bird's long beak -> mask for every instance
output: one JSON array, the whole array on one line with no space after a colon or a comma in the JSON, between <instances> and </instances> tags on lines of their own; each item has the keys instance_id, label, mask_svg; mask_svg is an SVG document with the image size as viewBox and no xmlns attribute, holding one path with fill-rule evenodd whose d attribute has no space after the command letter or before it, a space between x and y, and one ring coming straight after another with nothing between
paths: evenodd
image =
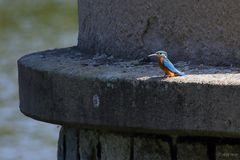
<instances>
[{"instance_id":1,"label":"bird's long beak","mask_svg":"<svg viewBox=\"0 0 240 160\"><path fill-rule=\"evenodd\" d=\"M153 54L148 55L148 57L157 56L157 54L155 53Z\"/></svg>"}]
</instances>

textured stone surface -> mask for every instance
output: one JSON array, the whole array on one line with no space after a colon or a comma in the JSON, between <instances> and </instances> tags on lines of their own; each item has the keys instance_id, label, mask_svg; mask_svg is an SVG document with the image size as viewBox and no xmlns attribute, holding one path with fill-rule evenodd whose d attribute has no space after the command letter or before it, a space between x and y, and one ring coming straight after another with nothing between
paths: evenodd
<instances>
[{"instance_id":1,"label":"textured stone surface","mask_svg":"<svg viewBox=\"0 0 240 160\"><path fill-rule=\"evenodd\" d=\"M230 145L223 144L221 145L217 145L216 148L216 160L239 160L240 158L240 144Z\"/></svg>"},{"instance_id":2,"label":"textured stone surface","mask_svg":"<svg viewBox=\"0 0 240 160\"><path fill-rule=\"evenodd\" d=\"M58 144L58 160L79 160L79 153L78 151L79 145L78 141L79 142L78 130L74 128L63 127L60 131L59 139Z\"/></svg>"},{"instance_id":3,"label":"textured stone surface","mask_svg":"<svg viewBox=\"0 0 240 160\"><path fill-rule=\"evenodd\" d=\"M78 160L129 160L130 158L130 144L131 146L130 136L105 132L96 131L92 130L79 130L78 133L79 138L77 139L73 139L73 135L69 129L67 128L65 132L61 132L59 140L58 159L59 160L63 159L64 160L71 160L73 159L73 155L80 155L78 156ZM62 142L64 142L63 144L67 144L62 147ZM79 144L77 145L78 149L76 149L76 144ZM65 138L67 137L72 137L70 138Z\"/></svg>"},{"instance_id":4,"label":"textured stone surface","mask_svg":"<svg viewBox=\"0 0 240 160\"><path fill-rule=\"evenodd\" d=\"M102 1L88 0L79 0L79 41L78 45L81 51L92 53L105 53L124 58L132 58L141 57L159 49L169 51L171 57L175 60L182 60L207 64L222 65L234 64L239 65L240 57L240 43L239 39L240 35L240 16L238 13L240 6L239 0L210 0L183 0L179 1L171 0L127 0L123 1L119 0L106 0Z\"/></svg>"},{"instance_id":5,"label":"textured stone surface","mask_svg":"<svg viewBox=\"0 0 240 160\"><path fill-rule=\"evenodd\" d=\"M121 134L114 134L96 131L84 130L80 130L79 133L79 149L80 159L83 160L112 160L129 160L130 158L130 137L119 135Z\"/></svg>"},{"instance_id":6,"label":"textured stone surface","mask_svg":"<svg viewBox=\"0 0 240 160\"><path fill-rule=\"evenodd\" d=\"M206 140L202 137L185 137L180 139L174 136L164 136L156 134L138 134L118 132L113 132L105 130L89 130L77 128L71 128L64 126L60 132L58 150L58 160L128 160L196 160L240 160L240 146L239 139L233 139L223 138L219 139L208 137ZM216 148L214 143L218 141L222 143L217 143Z\"/></svg>"},{"instance_id":7,"label":"textured stone surface","mask_svg":"<svg viewBox=\"0 0 240 160\"><path fill-rule=\"evenodd\" d=\"M60 160L65 160L65 137L64 130L62 127L59 134L58 146L57 155L57 159Z\"/></svg>"},{"instance_id":8,"label":"textured stone surface","mask_svg":"<svg viewBox=\"0 0 240 160\"><path fill-rule=\"evenodd\" d=\"M75 52L73 48L48 51L25 56L18 61L19 71L19 76L20 108L23 113L36 119L53 123L77 125L82 127L105 128L140 131L143 132L171 132L179 134L185 134L194 133L200 135L224 135L239 136L240 120L239 122L240 109L239 105L240 101L239 97L240 93L240 76L238 68L227 68L221 67L217 68L204 66L190 66L186 64L177 65L179 69L186 72L189 76L166 79L161 79L162 74L159 68L153 64L140 65L135 61L122 62L107 60L102 64L97 60L88 59L78 52Z\"/></svg>"},{"instance_id":9,"label":"textured stone surface","mask_svg":"<svg viewBox=\"0 0 240 160\"><path fill-rule=\"evenodd\" d=\"M179 143L181 144L177 144L177 154L178 160L208 160L207 150L207 146L203 144L199 143Z\"/></svg>"},{"instance_id":10,"label":"textured stone surface","mask_svg":"<svg viewBox=\"0 0 240 160\"><path fill-rule=\"evenodd\" d=\"M97 160L99 157L98 149L99 145L99 136L98 132L94 131L79 130L79 148L80 160Z\"/></svg>"},{"instance_id":11,"label":"textured stone surface","mask_svg":"<svg viewBox=\"0 0 240 160\"><path fill-rule=\"evenodd\" d=\"M156 138L144 138L146 137L139 138L135 137L137 138L134 138L134 160L169 160L171 159L170 148L168 143Z\"/></svg>"},{"instance_id":12,"label":"textured stone surface","mask_svg":"<svg viewBox=\"0 0 240 160\"><path fill-rule=\"evenodd\" d=\"M119 135L121 134L110 134L106 133L106 134L103 133L100 138L101 148L101 160L129 160L130 158L130 137Z\"/></svg>"},{"instance_id":13,"label":"textured stone surface","mask_svg":"<svg viewBox=\"0 0 240 160\"><path fill-rule=\"evenodd\" d=\"M79 140L78 135L78 130L74 128L64 128L65 147L65 160L79 160L78 147L79 149L78 140Z\"/></svg>"},{"instance_id":14,"label":"textured stone surface","mask_svg":"<svg viewBox=\"0 0 240 160\"><path fill-rule=\"evenodd\" d=\"M74 155L79 155L78 160L127 160L131 159L136 160L170 160L171 158L170 150L168 142L163 141L159 138L140 137L129 134L119 133L114 133L105 131L87 130L82 129L78 131L79 139L73 139L72 129L66 128L64 126L64 133L62 128L60 135L59 142L64 142L63 149L61 143L59 143L59 148L58 150L63 152L58 152L58 160L72 160ZM79 147L76 151L76 144L79 144ZM72 138L65 138L70 137Z\"/></svg>"}]
</instances>

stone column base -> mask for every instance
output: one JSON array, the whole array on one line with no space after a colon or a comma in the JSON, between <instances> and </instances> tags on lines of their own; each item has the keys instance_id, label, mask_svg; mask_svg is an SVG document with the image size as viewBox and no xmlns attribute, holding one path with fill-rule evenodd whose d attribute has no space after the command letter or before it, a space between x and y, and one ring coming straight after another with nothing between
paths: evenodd
<instances>
[{"instance_id":1,"label":"stone column base","mask_svg":"<svg viewBox=\"0 0 240 160\"><path fill-rule=\"evenodd\" d=\"M58 160L214 160L212 159L221 160L240 160L240 139L226 139L203 137L178 137L167 135L143 134L105 131L71 128L63 127L60 132L58 151Z\"/></svg>"}]
</instances>

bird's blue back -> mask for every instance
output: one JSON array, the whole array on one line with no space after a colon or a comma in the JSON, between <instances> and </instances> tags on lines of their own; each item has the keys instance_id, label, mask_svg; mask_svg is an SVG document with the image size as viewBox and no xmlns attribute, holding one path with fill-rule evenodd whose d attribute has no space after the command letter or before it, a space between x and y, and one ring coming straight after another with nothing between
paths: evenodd
<instances>
[{"instance_id":1,"label":"bird's blue back","mask_svg":"<svg viewBox=\"0 0 240 160\"><path fill-rule=\"evenodd\" d=\"M167 68L172 72L179 75L184 76L185 74L176 69L169 59L167 58L166 57L163 61L163 65Z\"/></svg>"}]
</instances>

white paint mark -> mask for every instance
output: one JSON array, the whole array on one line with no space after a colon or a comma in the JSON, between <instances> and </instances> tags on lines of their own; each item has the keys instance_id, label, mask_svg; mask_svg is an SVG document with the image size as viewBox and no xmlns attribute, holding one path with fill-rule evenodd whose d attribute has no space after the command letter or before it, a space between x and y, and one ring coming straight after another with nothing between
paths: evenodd
<instances>
[{"instance_id":1,"label":"white paint mark","mask_svg":"<svg viewBox=\"0 0 240 160\"><path fill-rule=\"evenodd\" d=\"M114 88L114 85L111 83L107 83L107 87L112 88Z\"/></svg>"},{"instance_id":2,"label":"white paint mark","mask_svg":"<svg viewBox=\"0 0 240 160\"><path fill-rule=\"evenodd\" d=\"M95 108L98 108L100 104L99 96L96 94L95 94L92 99L93 103L93 107Z\"/></svg>"}]
</instances>

